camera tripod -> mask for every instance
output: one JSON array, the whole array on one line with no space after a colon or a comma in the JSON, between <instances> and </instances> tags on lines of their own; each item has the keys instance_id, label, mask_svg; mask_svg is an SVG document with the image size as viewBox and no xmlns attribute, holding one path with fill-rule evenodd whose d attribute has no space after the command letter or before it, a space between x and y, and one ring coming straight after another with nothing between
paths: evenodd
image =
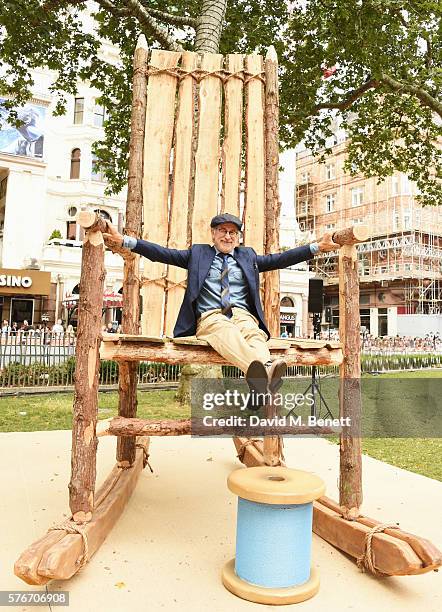
<instances>
[{"instance_id":1,"label":"camera tripod","mask_svg":"<svg viewBox=\"0 0 442 612\"><path fill-rule=\"evenodd\" d=\"M324 418L333 418L333 415L322 393L321 388L320 376L317 372L317 367L312 365L311 381L303 395L306 396L310 391L313 399L311 407L310 415L318 419L321 415L321 410L323 406L325 410ZM319 339L321 323L321 314L316 312L313 316L313 335L314 339ZM294 413L294 408L288 412L287 417Z\"/></svg>"}]
</instances>

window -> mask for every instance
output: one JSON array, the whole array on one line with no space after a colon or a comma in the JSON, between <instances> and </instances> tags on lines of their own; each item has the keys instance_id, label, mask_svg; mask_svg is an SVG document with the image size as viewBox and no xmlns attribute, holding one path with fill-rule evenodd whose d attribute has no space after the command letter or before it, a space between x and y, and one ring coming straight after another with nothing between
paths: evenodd
<instances>
[{"instance_id":1,"label":"window","mask_svg":"<svg viewBox=\"0 0 442 612\"><path fill-rule=\"evenodd\" d=\"M84 98L75 98L74 107L74 124L81 124L83 123L84 113Z\"/></svg>"},{"instance_id":2,"label":"window","mask_svg":"<svg viewBox=\"0 0 442 612\"><path fill-rule=\"evenodd\" d=\"M397 232L399 229L400 217L398 212L393 212L393 221L392 226L393 232Z\"/></svg>"},{"instance_id":3,"label":"window","mask_svg":"<svg viewBox=\"0 0 442 612\"><path fill-rule=\"evenodd\" d=\"M404 230L410 230L412 225L412 215L410 210L405 210L403 213L403 226Z\"/></svg>"},{"instance_id":4,"label":"window","mask_svg":"<svg viewBox=\"0 0 442 612\"><path fill-rule=\"evenodd\" d=\"M299 202L298 210L298 214L303 215L307 214L307 201L304 200Z\"/></svg>"},{"instance_id":5,"label":"window","mask_svg":"<svg viewBox=\"0 0 442 612\"><path fill-rule=\"evenodd\" d=\"M302 171L300 183L303 184L308 183L309 181L309 173L308 171L304 171L303 173Z\"/></svg>"},{"instance_id":6,"label":"window","mask_svg":"<svg viewBox=\"0 0 442 612\"><path fill-rule=\"evenodd\" d=\"M111 215L106 211L102 209L95 209L94 212L98 213L98 214L111 223L113 222L112 219Z\"/></svg>"},{"instance_id":7,"label":"window","mask_svg":"<svg viewBox=\"0 0 442 612\"><path fill-rule=\"evenodd\" d=\"M397 175L391 177L391 190L392 196L396 196L399 195L399 176L395 176Z\"/></svg>"},{"instance_id":8,"label":"window","mask_svg":"<svg viewBox=\"0 0 442 612\"><path fill-rule=\"evenodd\" d=\"M98 160L95 154L93 154L92 157L92 162L91 177L92 181L103 182L104 182L104 175L103 171L98 165Z\"/></svg>"},{"instance_id":9,"label":"window","mask_svg":"<svg viewBox=\"0 0 442 612\"><path fill-rule=\"evenodd\" d=\"M335 199L335 194L328 194L326 197L326 212L329 213L334 211Z\"/></svg>"},{"instance_id":10,"label":"window","mask_svg":"<svg viewBox=\"0 0 442 612\"><path fill-rule=\"evenodd\" d=\"M105 115L105 110L103 106L99 104L96 103L94 109L94 119L93 117L94 126L98 127L102 127L104 123Z\"/></svg>"},{"instance_id":11,"label":"window","mask_svg":"<svg viewBox=\"0 0 442 612\"><path fill-rule=\"evenodd\" d=\"M70 175L70 179L79 179L80 177L80 166L81 150L78 148L76 148L72 150L71 154Z\"/></svg>"},{"instance_id":12,"label":"window","mask_svg":"<svg viewBox=\"0 0 442 612\"><path fill-rule=\"evenodd\" d=\"M77 232L77 225L75 221L69 221L67 222L67 226L66 239L69 240L76 240Z\"/></svg>"},{"instance_id":13,"label":"window","mask_svg":"<svg viewBox=\"0 0 442 612\"><path fill-rule=\"evenodd\" d=\"M34 299L11 298L11 315L10 320L19 324L23 323L26 319L30 325L32 325L34 320Z\"/></svg>"},{"instance_id":14,"label":"window","mask_svg":"<svg viewBox=\"0 0 442 612\"><path fill-rule=\"evenodd\" d=\"M411 187L409 179L407 175L402 173L401 178L401 191L402 195L410 195L411 193Z\"/></svg>"},{"instance_id":15,"label":"window","mask_svg":"<svg viewBox=\"0 0 442 612\"><path fill-rule=\"evenodd\" d=\"M360 323L361 327L365 328L366 331L370 329L370 309L360 309Z\"/></svg>"},{"instance_id":16,"label":"window","mask_svg":"<svg viewBox=\"0 0 442 612\"><path fill-rule=\"evenodd\" d=\"M333 223L328 223L330 224L326 224L326 228L327 230L331 230L335 229L335 224Z\"/></svg>"},{"instance_id":17,"label":"window","mask_svg":"<svg viewBox=\"0 0 442 612\"><path fill-rule=\"evenodd\" d=\"M294 303L292 299L290 297L286 296L282 298L280 304L281 307L294 307Z\"/></svg>"},{"instance_id":18,"label":"window","mask_svg":"<svg viewBox=\"0 0 442 612\"><path fill-rule=\"evenodd\" d=\"M363 187L357 187L351 189L351 203L352 207L358 206L362 205L363 201Z\"/></svg>"},{"instance_id":19,"label":"window","mask_svg":"<svg viewBox=\"0 0 442 612\"><path fill-rule=\"evenodd\" d=\"M335 178L336 174L335 173L335 165L333 164L328 164L325 166L325 170L326 180L330 180Z\"/></svg>"},{"instance_id":20,"label":"window","mask_svg":"<svg viewBox=\"0 0 442 612\"><path fill-rule=\"evenodd\" d=\"M365 224L364 223L364 219L362 218L354 218L356 219L352 219L352 223L355 225Z\"/></svg>"}]
</instances>

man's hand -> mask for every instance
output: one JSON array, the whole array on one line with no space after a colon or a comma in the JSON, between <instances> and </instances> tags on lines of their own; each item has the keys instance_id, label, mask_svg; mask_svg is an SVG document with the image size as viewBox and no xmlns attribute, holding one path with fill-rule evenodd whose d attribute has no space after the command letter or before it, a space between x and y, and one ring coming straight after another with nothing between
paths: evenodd
<instances>
[{"instance_id":1,"label":"man's hand","mask_svg":"<svg viewBox=\"0 0 442 612\"><path fill-rule=\"evenodd\" d=\"M334 243L332 237L332 233L325 233L321 239L318 243L319 248L320 252L327 252L337 250L340 248L340 244Z\"/></svg>"},{"instance_id":2,"label":"man's hand","mask_svg":"<svg viewBox=\"0 0 442 612\"><path fill-rule=\"evenodd\" d=\"M123 235L119 233L115 227L107 221L107 232L103 234L103 238L106 246L111 249L114 247L122 247L123 241Z\"/></svg>"}]
</instances>

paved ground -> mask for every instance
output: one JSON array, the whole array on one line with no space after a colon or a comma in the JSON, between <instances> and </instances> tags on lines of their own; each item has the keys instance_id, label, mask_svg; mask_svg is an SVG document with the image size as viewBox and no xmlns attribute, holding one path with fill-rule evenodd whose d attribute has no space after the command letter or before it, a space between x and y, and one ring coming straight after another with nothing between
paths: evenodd
<instances>
[{"instance_id":1,"label":"paved ground","mask_svg":"<svg viewBox=\"0 0 442 612\"><path fill-rule=\"evenodd\" d=\"M151 445L151 459L154 475L146 468L141 476L135 492L121 519L90 563L68 583L51 582L50 589L69 589L72 612L135 612L196 610L218 612L273 608L240 600L225 590L220 581L220 571L224 563L234 555L236 500L226 487L226 476L238 465L230 439L192 439L183 437L154 439ZM0 590L32 589L13 575L13 562L27 546L45 532L47 527L68 515L67 484L69 480L71 435L69 431L0 434L0 481L3 487L0 502ZM360 572L352 561L314 535L313 558L321 576L320 593L309 601L297 605L297 610L334 612L348 610L387 612L439 612L442 608L442 586L439 573L379 580ZM364 461L364 513L386 521L399 521L402 528L425 536L441 547L442 483L395 468L366 457ZM337 498L338 448L322 440L286 440L286 458L289 466L316 472L326 481L328 496ZM114 464L115 439L101 437L99 445L98 482L103 480ZM20 607L14 609L33 610L42 608Z\"/></svg>"}]
</instances>

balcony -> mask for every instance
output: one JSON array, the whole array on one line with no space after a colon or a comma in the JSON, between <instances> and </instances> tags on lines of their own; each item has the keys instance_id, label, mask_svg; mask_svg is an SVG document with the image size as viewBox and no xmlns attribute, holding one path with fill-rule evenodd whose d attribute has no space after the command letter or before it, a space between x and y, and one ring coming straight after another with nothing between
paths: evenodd
<instances>
[{"instance_id":1,"label":"balcony","mask_svg":"<svg viewBox=\"0 0 442 612\"><path fill-rule=\"evenodd\" d=\"M60 271L68 269L80 271L82 248L82 241L63 239L56 238L48 241L43 247L42 262L44 268L53 271ZM105 251L105 267L107 270L122 271L123 267L123 260L120 256L115 254L110 251Z\"/></svg>"}]
</instances>

